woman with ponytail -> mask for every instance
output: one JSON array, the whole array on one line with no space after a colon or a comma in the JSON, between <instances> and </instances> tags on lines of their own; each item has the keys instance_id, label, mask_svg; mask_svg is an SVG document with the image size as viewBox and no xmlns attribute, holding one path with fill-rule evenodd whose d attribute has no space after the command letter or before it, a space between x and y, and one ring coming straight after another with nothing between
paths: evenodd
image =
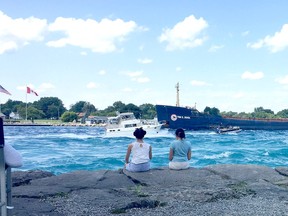
<instances>
[{"instance_id":1,"label":"woman with ponytail","mask_svg":"<svg viewBox=\"0 0 288 216\"><path fill-rule=\"evenodd\" d=\"M186 141L185 138L185 133L183 129L181 128L180 128L175 131L176 138L177 139L173 141L170 146L169 159L170 160L169 164L169 168L172 169L179 170L184 169L188 169L190 165L189 166L189 161L191 158L191 146L190 142Z\"/></svg>"}]
</instances>

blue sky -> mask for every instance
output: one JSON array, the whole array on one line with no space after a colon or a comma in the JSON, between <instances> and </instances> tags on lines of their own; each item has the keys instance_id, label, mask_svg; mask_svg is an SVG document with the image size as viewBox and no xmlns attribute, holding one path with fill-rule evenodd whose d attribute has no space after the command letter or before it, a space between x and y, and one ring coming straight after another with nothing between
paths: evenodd
<instances>
[{"instance_id":1,"label":"blue sky","mask_svg":"<svg viewBox=\"0 0 288 216\"><path fill-rule=\"evenodd\" d=\"M117 101L139 105L146 103L176 105L176 82L180 83L180 106L196 106L201 112L207 106L216 107L222 111L253 112L254 108L261 106L276 112L288 108L288 0L244 0L240 1L220 0L180 0L176 1L158 0L101 0L27 0L1 0L0 8L0 84L13 95L0 94L0 103L5 103L8 99L25 101L27 85L39 94L39 98L31 94L27 98L28 102L32 102L42 97L59 97L67 108L79 101L87 101L93 104L99 109L103 109Z\"/></svg>"}]
</instances>

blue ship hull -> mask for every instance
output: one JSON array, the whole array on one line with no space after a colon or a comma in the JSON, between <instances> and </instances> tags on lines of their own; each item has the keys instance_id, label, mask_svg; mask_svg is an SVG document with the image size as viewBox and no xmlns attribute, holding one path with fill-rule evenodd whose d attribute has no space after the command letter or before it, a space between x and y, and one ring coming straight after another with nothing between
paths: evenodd
<instances>
[{"instance_id":1,"label":"blue ship hull","mask_svg":"<svg viewBox=\"0 0 288 216\"><path fill-rule=\"evenodd\" d=\"M166 126L172 129L182 128L189 130L199 130L215 128L220 125L227 126L238 126L242 129L247 130L288 130L288 119L255 119L233 118L229 118L218 116L214 116L202 113L195 109L191 108L172 106L160 105L156 105L157 117L159 122L166 122Z\"/></svg>"}]
</instances>

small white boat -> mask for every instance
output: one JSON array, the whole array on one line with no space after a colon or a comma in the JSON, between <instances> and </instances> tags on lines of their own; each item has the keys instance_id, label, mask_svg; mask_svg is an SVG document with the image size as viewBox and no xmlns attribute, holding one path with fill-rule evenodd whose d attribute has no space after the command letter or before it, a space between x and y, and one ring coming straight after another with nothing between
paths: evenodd
<instances>
[{"instance_id":1,"label":"small white boat","mask_svg":"<svg viewBox=\"0 0 288 216\"><path fill-rule=\"evenodd\" d=\"M216 132L220 134L229 133L234 132L232 133L237 133L241 132L241 130L239 126L231 126L227 127L218 127L216 130Z\"/></svg>"},{"instance_id":2,"label":"small white boat","mask_svg":"<svg viewBox=\"0 0 288 216\"><path fill-rule=\"evenodd\" d=\"M122 135L133 136L133 132L134 132L136 128L138 128L142 127L147 133L148 134L158 134L163 124L160 124L156 119L150 120L136 119L134 114L131 112L127 112L125 113L120 113L115 117L108 117L108 121L106 127L106 135L111 135L113 136L118 135Z\"/></svg>"}]
</instances>

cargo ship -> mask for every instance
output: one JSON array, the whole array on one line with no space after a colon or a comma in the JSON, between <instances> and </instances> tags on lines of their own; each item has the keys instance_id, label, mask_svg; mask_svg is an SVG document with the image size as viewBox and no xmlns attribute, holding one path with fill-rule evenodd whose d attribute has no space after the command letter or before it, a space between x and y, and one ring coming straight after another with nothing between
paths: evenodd
<instances>
[{"instance_id":1,"label":"cargo ship","mask_svg":"<svg viewBox=\"0 0 288 216\"><path fill-rule=\"evenodd\" d=\"M195 107L183 107L179 106L179 82L176 86L177 92L176 106L164 105L156 105L157 118L159 122L164 122L166 127L172 129L182 128L188 130L193 130L214 129L220 126L235 126L239 127L243 130L288 130L288 119L270 119L248 118L242 118L226 117L218 115L212 115L204 113L199 112Z\"/></svg>"}]
</instances>

